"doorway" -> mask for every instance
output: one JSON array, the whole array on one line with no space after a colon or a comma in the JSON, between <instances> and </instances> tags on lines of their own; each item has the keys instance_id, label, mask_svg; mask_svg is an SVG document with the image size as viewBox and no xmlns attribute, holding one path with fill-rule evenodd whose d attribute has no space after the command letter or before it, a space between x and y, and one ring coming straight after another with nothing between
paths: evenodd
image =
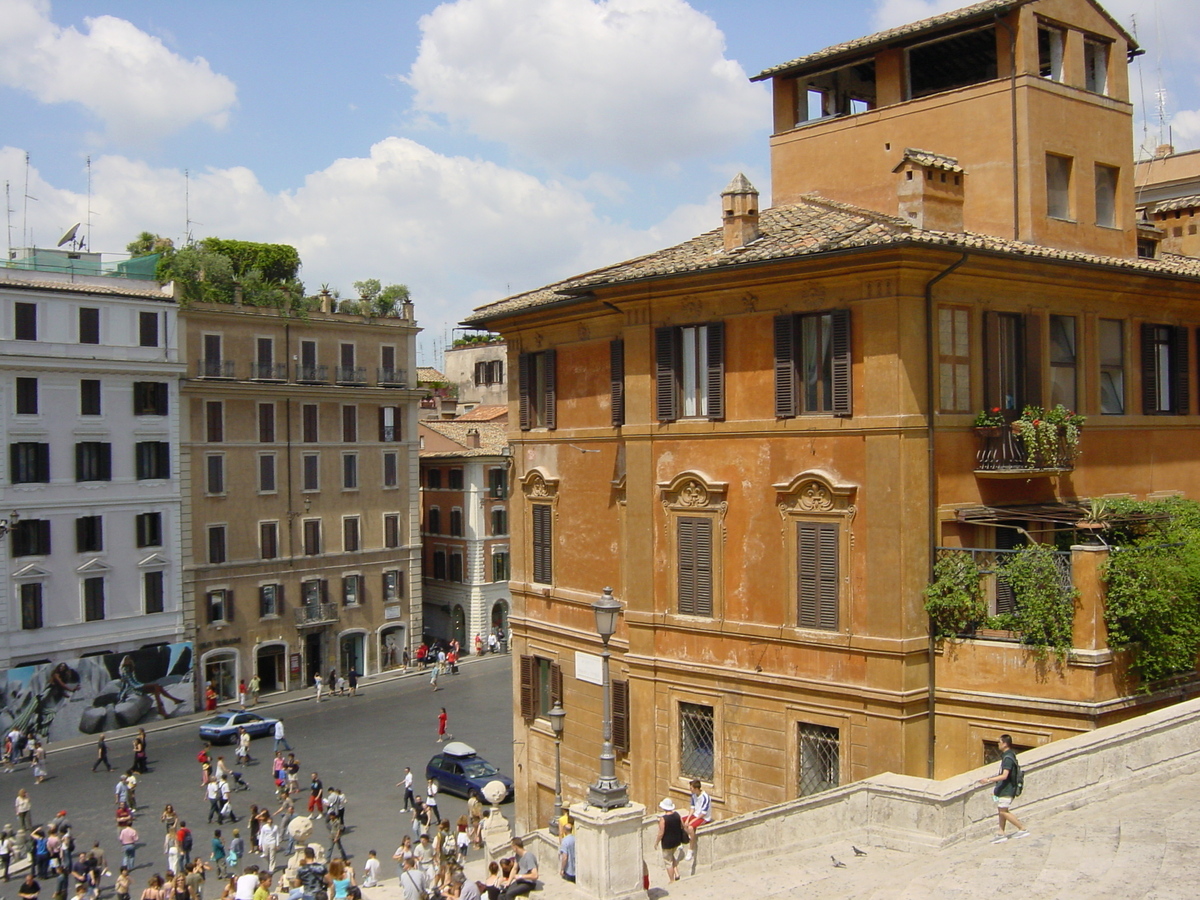
<instances>
[{"instance_id":1,"label":"doorway","mask_svg":"<svg viewBox=\"0 0 1200 900\"><path fill-rule=\"evenodd\" d=\"M315 676L323 669L322 642L322 635L320 631L305 634L306 685L311 685L315 683Z\"/></svg>"},{"instance_id":2,"label":"doorway","mask_svg":"<svg viewBox=\"0 0 1200 900\"><path fill-rule=\"evenodd\" d=\"M467 630L465 613L461 605L455 605L453 609L452 620L452 631L454 639L457 640L460 647L467 647Z\"/></svg>"},{"instance_id":3,"label":"doorway","mask_svg":"<svg viewBox=\"0 0 1200 900\"><path fill-rule=\"evenodd\" d=\"M389 626L380 633L380 668L382 672L406 666L407 651L405 645L405 631L404 626Z\"/></svg>"},{"instance_id":4,"label":"doorway","mask_svg":"<svg viewBox=\"0 0 1200 900\"><path fill-rule=\"evenodd\" d=\"M259 649L256 664L256 672L260 680L262 694L271 693L286 690L286 645L276 644Z\"/></svg>"},{"instance_id":5,"label":"doorway","mask_svg":"<svg viewBox=\"0 0 1200 900\"><path fill-rule=\"evenodd\" d=\"M360 676L365 674L364 659L364 635L360 633L342 635L340 643L340 672L347 674L352 671L357 672Z\"/></svg>"},{"instance_id":6,"label":"doorway","mask_svg":"<svg viewBox=\"0 0 1200 900\"><path fill-rule=\"evenodd\" d=\"M220 702L235 700L237 693L237 658L233 652L225 652L219 655L207 658L204 663L204 678L206 682L211 684L218 697Z\"/></svg>"}]
</instances>

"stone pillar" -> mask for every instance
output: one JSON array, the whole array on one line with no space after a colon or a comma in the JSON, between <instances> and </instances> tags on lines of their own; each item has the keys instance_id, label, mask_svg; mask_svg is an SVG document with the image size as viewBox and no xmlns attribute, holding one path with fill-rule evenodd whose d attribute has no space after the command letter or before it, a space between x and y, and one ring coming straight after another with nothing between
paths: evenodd
<instances>
[{"instance_id":1,"label":"stone pillar","mask_svg":"<svg viewBox=\"0 0 1200 900\"><path fill-rule=\"evenodd\" d=\"M576 886L585 894L598 900L611 900L644 891L644 867L641 832L646 809L638 803L607 811L579 803L569 807L575 824L576 848Z\"/></svg>"},{"instance_id":2,"label":"stone pillar","mask_svg":"<svg viewBox=\"0 0 1200 900\"><path fill-rule=\"evenodd\" d=\"M1080 650L1104 650L1108 648L1105 614L1106 587L1100 575L1100 569L1108 561L1109 549L1104 546L1076 545L1071 547L1072 580L1079 594L1073 629L1073 647Z\"/></svg>"}]
</instances>

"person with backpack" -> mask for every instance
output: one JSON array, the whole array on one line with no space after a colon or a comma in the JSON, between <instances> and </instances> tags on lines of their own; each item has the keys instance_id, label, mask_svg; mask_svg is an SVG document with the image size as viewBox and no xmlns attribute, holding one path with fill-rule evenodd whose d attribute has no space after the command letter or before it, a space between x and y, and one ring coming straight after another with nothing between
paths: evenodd
<instances>
[{"instance_id":1,"label":"person with backpack","mask_svg":"<svg viewBox=\"0 0 1200 900\"><path fill-rule=\"evenodd\" d=\"M999 773L992 777L980 779L979 785L994 784L993 795L998 814L998 831L992 839L992 843L999 843L1007 840L1011 837L1005 832L1006 824L1011 823L1016 830L1011 836L1013 838L1021 838L1029 836L1029 832L1011 811L1011 804L1023 791L1023 772L1017 759L1010 734L1002 734L999 739L999 747L1002 753Z\"/></svg>"}]
</instances>

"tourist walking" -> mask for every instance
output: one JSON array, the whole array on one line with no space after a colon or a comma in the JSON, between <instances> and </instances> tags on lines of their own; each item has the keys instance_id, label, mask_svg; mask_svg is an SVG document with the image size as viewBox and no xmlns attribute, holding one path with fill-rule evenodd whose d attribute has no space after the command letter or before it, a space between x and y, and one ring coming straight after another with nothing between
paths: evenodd
<instances>
[{"instance_id":1,"label":"tourist walking","mask_svg":"<svg viewBox=\"0 0 1200 900\"><path fill-rule=\"evenodd\" d=\"M32 831L31 811L32 803L25 788L19 788L14 802L15 812L19 822L19 828L29 835Z\"/></svg>"},{"instance_id":2,"label":"tourist walking","mask_svg":"<svg viewBox=\"0 0 1200 900\"><path fill-rule=\"evenodd\" d=\"M453 736L447 733L448 714L445 707L441 707L438 717L438 742L444 742Z\"/></svg>"},{"instance_id":3,"label":"tourist walking","mask_svg":"<svg viewBox=\"0 0 1200 900\"><path fill-rule=\"evenodd\" d=\"M136 847L139 837L137 832L132 825L126 825L120 829L118 837L123 851L122 865L132 872L136 867L136 863L135 859Z\"/></svg>"},{"instance_id":4,"label":"tourist walking","mask_svg":"<svg viewBox=\"0 0 1200 900\"><path fill-rule=\"evenodd\" d=\"M1012 804L1023 788L1023 776L1012 745L1012 737L1007 734L1002 734L999 739L999 747L1002 753L999 774L979 780L980 785L994 784L993 797L998 812L998 830L992 839L992 843L1007 841L1011 837L1005 832L1006 825L1011 823L1016 831L1010 836L1014 839L1026 837L1030 834L1021 822L1011 811Z\"/></svg>"},{"instance_id":5,"label":"tourist walking","mask_svg":"<svg viewBox=\"0 0 1200 900\"><path fill-rule=\"evenodd\" d=\"M658 804L661 811L658 821L658 831L655 843L661 850L669 882L673 882L679 879L678 864L678 848L688 840L681 819L671 798L665 798Z\"/></svg>"},{"instance_id":6,"label":"tourist walking","mask_svg":"<svg viewBox=\"0 0 1200 900\"><path fill-rule=\"evenodd\" d=\"M259 697L261 689L261 679L257 673L251 678L248 687L251 706L257 706Z\"/></svg>"},{"instance_id":7,"label":"tourist walking","mask_svg":"<svg viewBox=\"0 0 1200 900\"><path fill-rule=\"evenodd\" d=\"M93 774L100 764L105 764L107 772L111 772L113 768L109 762L108 751L105 734L101 733L98 738L97 743L97 756L92 768Z\"/></svg>"},{"instance_id":8,"label":"tourist walking","mask_svg":"<svg viewBox=\"0 0 1200 900\"><path fill-rule=\"evenodd\" d=\"M413 803L414 797L412 786L413 786L413 775L410 767L406 766L404 772L404 778L397 786L403 785L404 789L404 803L403 808L406 812Z\"/></svg>"},{"instance_id":9,"label":"tourist walking","mask_svg":"<svg viewBox=\"0 0 1200 900\"><path fill-rule=\"evenodd\" d=\"M321 702L323 698L324 681L319 673L314 676L315 698L317 702Z\"/></svg>"},{"instance_id":10,"label":"tourist walking","mask_svg":"<svg viewBox=\"0 0 1200 900\"><path fill-rule=\"evenodd\" d=\"M438 807L438 800L437 795L439 791L439 786L435 780L429 779L427 783L427 791L425 800L425 804L429 819L429 824L431 825L440 823L441 819L440 813Z\"/></svg>"},{"instance_id":11,"label":"tourist walking","mask_svg":"<svg viewBox=\"0 0 1200 900\"><path fill-rule=\"evenodd\" d=\"M280 720L277 720L274 727L274 750L277 752L282 750L291 751L293 749L287 741L284 723Z\"/></svg>"}]
</instances>

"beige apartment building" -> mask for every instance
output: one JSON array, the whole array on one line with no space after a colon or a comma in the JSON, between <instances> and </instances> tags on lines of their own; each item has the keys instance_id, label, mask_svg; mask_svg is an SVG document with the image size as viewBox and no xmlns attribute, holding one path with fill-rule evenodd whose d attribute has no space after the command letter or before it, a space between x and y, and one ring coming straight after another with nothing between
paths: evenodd
<instances>
[{"instance_id":1,"label":"beige apartment building","mask_svg":"<svg viewBox=\"0 0 1200 900\"><path fill-rule=\"evenodd\" d=\"M188 369L183 385L182 447L185 506L185 610L195 637L200 687L210 681L223 700L235 696L238 682L259 675L264 693L311 684L318 670L372 674L399 665L422 634L417 436L418 393L414 389L416 323L408 306L400 317L371 317L320 310L299 318L271 308L194 302L180 311L181 340Z\"/></svg>"}]
</instances>

